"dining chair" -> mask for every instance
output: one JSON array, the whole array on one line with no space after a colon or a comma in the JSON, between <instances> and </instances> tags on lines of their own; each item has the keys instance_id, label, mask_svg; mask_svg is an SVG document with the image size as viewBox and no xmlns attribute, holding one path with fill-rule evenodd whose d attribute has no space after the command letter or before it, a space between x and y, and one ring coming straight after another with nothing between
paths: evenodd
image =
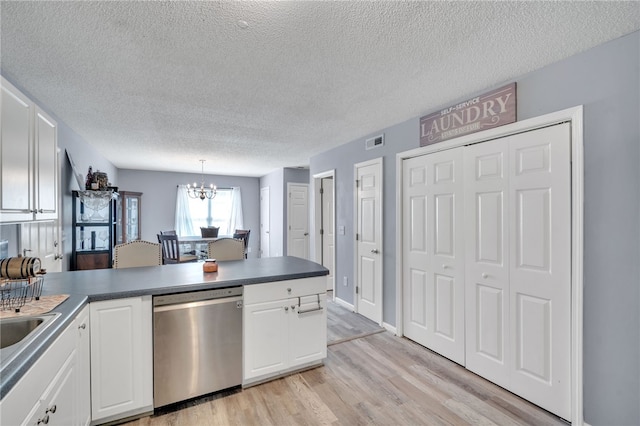
<instances>
[{"instance_id":1,"label":"dining chair","mask_svg":"<svg viewBox=\"0 0 640 426\"><path fill-rule=\"evenodd\" d=\"M231 238L221 238L219 239L208 243L208 257L219 261L230 260L245 260L244 249L244 245L243 240Z\"/></svg>"},{"instance_id":2,"label":"dining chair","mask_svg":"<svg viewBox=\"0 0 640 426\"><path fill-rule=\"evenodd\" d=\"M169 230L165 231L160 231L160 235L177 235L176 231L174 230Z\"/></svg>"},{"instance_id":3,"label":"dining chair","mask_svg":"<svg viewBox=\"0 0 640 426\"><path fill-rule=\"evenodd\" d=\"M162 255L161 244L147 241L136 240L130 242L117 245L114 248L114 260L113 267L117 269L122 268L149 266L156 266L162 264Z\"/></svg>"},{"instance_id":4,"label":"dining chair","mask_svg":"<svg viewBox=\"0 0 640 426\"><path fill-rule=\"evenodd\" d=\"M198 256L190 254L180 254L178 237L174 235L157 234L158 241L162 247L163 264L171 264L193 262L198 261Z\"/></svg>"},{"instance_id":5,"label":"dining chair","mask_svg":"<svg viewBox=\"0 0 640 426\"><path fill-rule=\"evenodd\" d=\"M236 229L233 235L233 238L243 240L244 244L245 259L246 257L247 259L248 249L248 243L250 234L250 230L246 230Z\"/></svg>"},{"instance_id":6,"label":"dining chair","mask_svg":"<svg viewBox=\"0 0 640 426\"><path fill-rule=\"evenodd\" d=\"M209 227L202 227L200 228L201 232L201 237L206 238L217 238L220 227L217 227L211 226Z\"/></svg>"}]
</instances>

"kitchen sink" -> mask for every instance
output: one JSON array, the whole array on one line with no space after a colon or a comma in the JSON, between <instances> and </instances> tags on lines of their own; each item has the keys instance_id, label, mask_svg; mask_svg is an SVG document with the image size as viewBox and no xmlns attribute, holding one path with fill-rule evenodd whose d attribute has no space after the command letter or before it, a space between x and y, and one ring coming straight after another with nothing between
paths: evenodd
<instances>
[{"instance_id":1,"label":"kitchen sink","mask_svg":"<svg viewBox=\"0 0 640 426\"><path fill-rule=\"evenodd\" d=\"M6 318L0 319L0 363L3 367L11 360L17 356L22 350L48 327L60 314L57 313L33 316L13 318Z\"/></svg>"}]
</instances>

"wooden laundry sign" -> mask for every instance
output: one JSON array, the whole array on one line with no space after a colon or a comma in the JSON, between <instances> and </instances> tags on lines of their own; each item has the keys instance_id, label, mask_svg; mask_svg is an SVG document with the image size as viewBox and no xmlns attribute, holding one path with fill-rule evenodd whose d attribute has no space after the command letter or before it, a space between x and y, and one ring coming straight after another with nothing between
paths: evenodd
<instances>
[{"instance_id":1,"label":"wooden laundry sign","mask_svg":"<svg viewBox=\"0 0 640 426\"><path fill-rule=\"evenodd\" d=\"M510 84L444 109L435 113L420 118L420 146L429 145L449 139L483 130L508 124L516 121L516 82Z\"/></svg>"}]
</instances>

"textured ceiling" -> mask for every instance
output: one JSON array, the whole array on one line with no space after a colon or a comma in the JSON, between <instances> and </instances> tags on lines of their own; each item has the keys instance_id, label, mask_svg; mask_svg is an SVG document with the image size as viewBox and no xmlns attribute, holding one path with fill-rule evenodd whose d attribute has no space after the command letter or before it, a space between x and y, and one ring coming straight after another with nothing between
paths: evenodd
<instances>
[{"instance_id":1,"label":"textured ceiling","mask_svg":"<svg viewBox=\"0 0 640 426\"><path fill-rule=\"evenodd\" d=\"M307 165L311 156L407 119L430 112L465 95L488 88L640 28L640 4L636 2L202 2L82 1L67 2L1 1L1 71L32 94L119 168L199 172L199 159L206 159L205 173L261 176L277 168Z\"/></svg>"}]
</instances>

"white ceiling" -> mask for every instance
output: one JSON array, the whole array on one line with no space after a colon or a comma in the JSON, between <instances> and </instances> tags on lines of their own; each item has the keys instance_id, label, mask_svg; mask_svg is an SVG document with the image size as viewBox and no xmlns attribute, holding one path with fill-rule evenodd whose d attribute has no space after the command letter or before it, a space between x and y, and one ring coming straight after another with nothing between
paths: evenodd
<instances>
[{"instance_id":1,"label":"white ceiling","mask_svg":"<svg viewBox=\"0 0 640 426\"><path fill-rule=\"evenodd\" d=\"M206 159L205 173L262 176L277 168L307 165L311 156L416 116L427 114L460 98L504 82L640 28L640 3L636 2L286 2L198 2L86 1L63 2L1 1L1 72L26 89L119 168L200 172L199 158Z\"/></svg>"}]
</instances>

